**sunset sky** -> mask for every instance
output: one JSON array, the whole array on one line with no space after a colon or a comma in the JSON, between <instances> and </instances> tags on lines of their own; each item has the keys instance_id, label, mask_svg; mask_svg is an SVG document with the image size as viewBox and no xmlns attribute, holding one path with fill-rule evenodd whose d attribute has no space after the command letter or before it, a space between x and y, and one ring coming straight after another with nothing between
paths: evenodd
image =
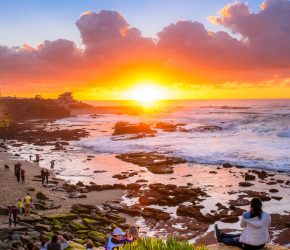
<instances>
[{"instance_id":1,"label":"sunset sky","mask_svg":"<svg viewBox=\"0 0 290 250\"><path fill-rule=\"evenodd\" d=\"M191 0L83 0L57 0L31 1L2 0L0 6L0 86L4 95L30 97L40 93L45 97L55 98L61 93L67 91L75 92L75 98L80 100L169 99L211 99L262 98L290 98L290 2L286 0L252 0L239 2L220 0L207 0L203 1Z\"/></svg>"}]
</instances>

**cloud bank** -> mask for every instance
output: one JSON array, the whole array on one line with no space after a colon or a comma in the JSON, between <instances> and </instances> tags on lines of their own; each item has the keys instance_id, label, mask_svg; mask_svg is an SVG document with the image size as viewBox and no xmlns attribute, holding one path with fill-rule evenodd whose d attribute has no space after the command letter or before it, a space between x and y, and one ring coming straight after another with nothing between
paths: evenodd
<instances>
[{"instance_id":1,"label":"cloud bank","mask_svg":"<svg viewBox=\"0 0 290 250\"><path fill-rule=\"evenodd\" d=\"M250 84L257 87L283 84L289 86L285 79L290 78L290 2L286 0L267 0L261 6L261 11L252 14L247 4L239 2L227 6L218 12L219 16L207 17L210 22L228 28L231 32L240 36L240 41L224 31L214 32L208 31L201 23L189 21L179 21L164 28L157 34L158 39L147 38L142 36L139 30L129 25L120 13L113 11L88 12L81 15L76 24L81 36L84 49L79 49L74 42L63 39L52 41L46 41L34 48L26 44L21 47L14 47L0 46L0 79L12 88L46 84L60 91L65 87L76 88L114 88L125 89L135 82L145 79L155 81L162 85L169 86L174 84L195 85L211 85L219 87L230 82L237 84Z\"/></svg>"}]
</instances>

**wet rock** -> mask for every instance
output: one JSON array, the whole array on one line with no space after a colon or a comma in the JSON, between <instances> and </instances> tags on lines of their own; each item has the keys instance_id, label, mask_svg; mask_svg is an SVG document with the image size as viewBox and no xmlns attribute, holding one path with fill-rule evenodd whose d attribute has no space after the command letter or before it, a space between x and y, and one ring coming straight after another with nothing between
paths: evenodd
<instances>
[{"instance_id":1,"label":"wet rock","mask_svg":"<svg viewBox=\"0 0 290 250\"><path fill-rule=\"evenodd\" d=\"M44 220L38 215L31 214L30 216L26 216L23 214L21 215L17 215L17 218L19 222L31 223L40 222Z\"/></svg>"},{"instance_id":2,"label":"wet rock","mask_svg":"<svg viewBox=\"0 0 290 250\"><path fill-rule=\"evenodd\" d=\"M91 232L88 234L88 238L92 239L94 241L99 242L103 244L106 244L106 240L107 242L105 234L104 234L97 232Z\"/></svg>"},{"instance_id":3,"label":"wet rock","mask_svg":"<svg viewBox=\"0 0 290 250\"><path fill-rule=\"evenodd\" d=\"M116 174L117 175L113 175L112 178L117 178L118 180L122 180L127 179L130 177L126 175Z\"/></svg>"},{"instance_id":4,"label":"wet rock","mask_svg":"<svg viewBox=\"0 0 290 250\"><path fill-rule=\"evenodd\" d=\"M253 175L251 175L247 173L245 173L245 181L254 180L255 180L255 176Z\"/></svg>"},{"instance_id":5,"label":"wet rock","mask_svg":"<svg viewBox=\"0 0 290 250\"><path fill-rule=\"evenodd\" d=\"M241 169L241 168L245 168L245 166L239 165L235 165L235 167Z\"/></svg>"},{"instance_id":6,"label":"wet rock","mask_svg":"<svg viewBox=\"0 0 290 250\"><path fill-rule=\"evenodd\" d=\"M26 243L31 242L33 242L33 239L28 235L21 235L21 241Z\"/></svg>"},{"instance_id":7,"label":"wet rock","mask_svg":"<svg viewBox=\"0 0 290 250\"><path fill-rule=\"evenodd\" d=\"M245 187L249 187L254 185L254 184L247 182L241 182L240 181L239 186Z\"/></svg>"},{"instance_id":8,"label":"wet rock","mask_svg":"<svg viewBox=\"0 0 290 250\"><path fill-rule=\"evenodd\" d=\"M84 183L80 181L79 181L76 185L80 187L85 187Z\"/></svg>"},{"instance_id":9,"label":"wet rock","mask_svg":"<svg viewBox=\"0 0 290 250\"><path fill-rule=\"evenodd\" d=\"M78 215L77 214L69 213L64 213L62 214L47 215L41 217L44 219L51 220L62 220L60 219L67 220L73 220L78 218Z\"/></svg>"},{"instance_id":10,"label":"wet rock","mask_svg":"<svg viewBox=\"0 0 290 250\"><path fill-rule=\"evenodd\" d=\"M85 226L79 223L75 222L71 222L70 221L69 226L74 232L80 230L87 230L89 229Z\"/></svg>"},{"instance_id":11,"label":"wet rock","mask_svg":"<svg viewBox=\"0 0 290 250\"><path fill-rule=\"evenodd\" d=\"M234 166L229 163L226 163L222 165L224 166L222 167L227 168L232 168Z\"/></svg>"},{"instance_id":12,"label":"wet rock","mask_svg":"<svg viewBox=\"0 0 290 250\"><path fill-rule=\"evenodd\" d=\"M251 172L257 174L258 176L258 178L263 179L264 179L269 176L268 175L265 171L252 170Z\"/></svg>"},{"instance_id":13,"label":"wet rock","mask_svg":"<svg viewBox=\"0 0 290 250\"><path fill-rule=\"evenodd\" d=\"M162 213L157 214L155 218L158 220L169 220L171 217L169 213L164 212Z\"/></svg>"},{"instance_id":14,"label":"wet rock","mask_svg":"<svg viewBox=\"0 0 290 250\"><path fill-rule=\"evenodd\" d=\"M126 189L126 185L122 184L115 184L112 186L116 189Z\"/></svg>"},{"instance_id":15,"label":"wet rock","mask_svg":"<svg viewBox=\"0 0 290 250\"><path fill-rule=\"evenodd\" d=\"M204 215L197 209L192 206L190 206L180 205L177 209L177 215L180 216L185 215L190 216L194 218L199 221L211 224L215 223L216 219L213 216L209 215Z\"/></svg>"},{"instance_id":16,"label":"wet rock","mask_svg":"<svg viewBox=\"0 0 290 250\"><path fill-rule=\"evenodd\" d=\"M164 186L166 187L166 188L170 190L172 190L176 188L178 186L174 184L168 184Z\"/></svg>"},{"instance_id":17,"label":"wet rock","mask_svg":"<svg viewBox=\"0 0 290 250\"><path fill-rule=\"evenodd\" d=\"M113 134L114 135L134 134L143 133L148 134L157 133L157 131L150 128L150 124L146 124L142 122L138 124L130 124L126 122L117 122L115 125L115 130Z\"/></svg>"},{"instance_id":18,"label":"wet rock","mask_svg":"<svg viewBox=\"0 0 290 250\"><path fill-rule=\"evenodd\" d=\"M279 190L277 189L270 189L269 192L274 193L279 192Z\"/></svg>"},{"instance_id":19,"label":"wet rock","mask_svg":"<svg viewBox=\"0 0 290 250\"><path fill-rule=\"evenodd\" d=\"M70 195L69 193L69 198L85 198L88 196L80 193L71 193Z\"/></svg>"},{"instance_id":20,"label":"wet rock","mask_svg":"<svg viewBox=\"0 0 290 250\"><path fill-rule=\"evenodd\" d=\"M240 196L238 199L234 200L229 200L228 204L230 204L232 206L242 206L249 205L250 203L250 201L242 198Z\"/></svg>"},{"instance_id":21,"label":"wet rock","mask_svg":"<svg viewBox=\"0 0 290 250\"><path fill-rule=\"evenodd\" d=\"M276 185L278 183L274 181L270 181L272 182L268 182L265 184L270 185Z\"/></svg>"},{"instance_id":22,"label":"wet rock","mask_svg":"<svg viewBox=\"0 0 290 250\"><path fill-rule=\"evenodd\" d=\"M50 227L51 226L42 224L38 224L34 226L35 230L40 231L47 231L47 232L51 231Z\"/></svg>"},{"instance_id":23,"label":"wet rock","mask_svg":"<svg viewBox=\"0 0 290 250\"><path fill-rule=\"evenodd\" d=\"M137 183L144 183L149 181L144 179L140 179L135 182Z\"/></svg>"},{"instance_id":24,"label":"wet rock","mask_svg":"<svg viewBox=\"0 0 290 250\"><path fill-rule=\"evenodd\" d=\"M129 184L128 184L126 188L128 189L137 190L138 190L143 186L137 183L131 183Z\"/></svg>"},{"instance_id":25,"label":"wet rock","mask_svg":"<svg viewBox=\"0 0 290 250\"><path fill-rule=\"evenodd\" d=\"M239 217L237 216L229 216L231 217L227 217L220 220L221 222L226 223L235 223L239 221Z\"/></svg>"},{"instance_id":26,"label":"wet rock","mask_svg":"<svg viewBox=\"0 0 290 250\"><path fill-rule=\"evenodd\" d=\"M9 211L7 207L0 206L0 215L8 215L9 213Z\"/></svg>"},{"instance_id":27,"label":"wet rock","mask_svg":"<svg viewBox=\"0 0 290 250\"><path fill-rule=\"evenodd\" d=\"M282 199L283 199L283 197L273 196L270 197L272 198L279 201Z\"/></svg>"},{"instance_id":28,"label":"wet rock","mask_svg":"<svg viewBox=\"0 0 290 250\"><path fill-rule=\"evenodd\" d=\"M48 200L49 199L44 193L40 192L39 191L36 195L36 198L42 200Z\"/></svg>"},{"instance_id":29,"label":"wet rock","mask_svg":"<svg viewBox=\"0 0 290 250\"><path fill-rule=\"evenodd\" d=\"M0 240L4 241L5 240L11 238L13 234L14 234L12 230L8 228L4 228L0 233Z\"/></svg>"},{"instance_id":30,"label":"wet rock","mask_svg":"<svg viewBox=\"0 0 290 250\"><path fill-rule=\"evenodd\" d=\"M155 166L151 166L146 168L151 172L155 174L173 174L174 172L173 167L166 165L159 165Z\"/></svg>"}]
</instances>

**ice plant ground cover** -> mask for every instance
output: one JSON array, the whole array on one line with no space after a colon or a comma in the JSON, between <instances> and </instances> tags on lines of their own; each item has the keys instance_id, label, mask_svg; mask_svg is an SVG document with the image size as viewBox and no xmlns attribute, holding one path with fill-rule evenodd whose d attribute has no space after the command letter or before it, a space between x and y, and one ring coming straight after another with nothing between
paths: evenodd
<instances>
[{"instance_id":1,"label":"ice plant ground cover","mask_svg":"<svg viewBox=\"0 0 290 250\"><path fill-rule=\"evenodd\" d=\"M176 237L169 237L165 242L163 239L151 238L147 237L145 238L136 240L131 244L126 244L121 247L120 246L120 250L178 250L204 250L208 249L204 246L196 246L193 244L191 244L187 241L178 242Z\"/></svg>"}]
</instances>

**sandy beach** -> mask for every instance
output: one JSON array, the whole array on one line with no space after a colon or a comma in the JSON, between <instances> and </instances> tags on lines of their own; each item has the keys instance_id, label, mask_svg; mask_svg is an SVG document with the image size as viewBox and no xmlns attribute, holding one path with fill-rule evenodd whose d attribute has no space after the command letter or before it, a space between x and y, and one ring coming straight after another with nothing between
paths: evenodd
<instances>
[{"instance_id":1,"label":"sandy beach","mask_svg":"<svg viewBox=\"0 0 290 250\"><path fill-rule=\"evenodd\" d=\"M27 193L27 188L34 188L36 191L29 191L32 198L33 202L37 202L36 193L38 192L42 192L50 198L47 204L61 205L61 208L57 209L38 211L43 215L62 213L66 213L70 211L72 205L80 203L85 204L89 204L97 206L107 201L119 199L124 195L124 191L120 190L107 190L99 192L95 192L87 193L87 198L76 198L64 200L62 197L68 197L68 193L58 192L53 192L51 188L43 188L41 182L32 181L34 175L39 175L41 170L38 165L6 152L2 149L0 153L0 162L1 166L0 171L0 206L6 207L10 205L17 204L19 197L23 200ZM15 175L14 174L14 164L18 162L22 163L22 167L26 172L25 184L17 184ZM9 222L6 215L0 215L0 224ZM4 170L3 164L10 166L10 171ZM59 185L62 185L66 181L59 181ZM50 179L55 177L53 173L51 173Z\"/></svg>"}]
</instances>

